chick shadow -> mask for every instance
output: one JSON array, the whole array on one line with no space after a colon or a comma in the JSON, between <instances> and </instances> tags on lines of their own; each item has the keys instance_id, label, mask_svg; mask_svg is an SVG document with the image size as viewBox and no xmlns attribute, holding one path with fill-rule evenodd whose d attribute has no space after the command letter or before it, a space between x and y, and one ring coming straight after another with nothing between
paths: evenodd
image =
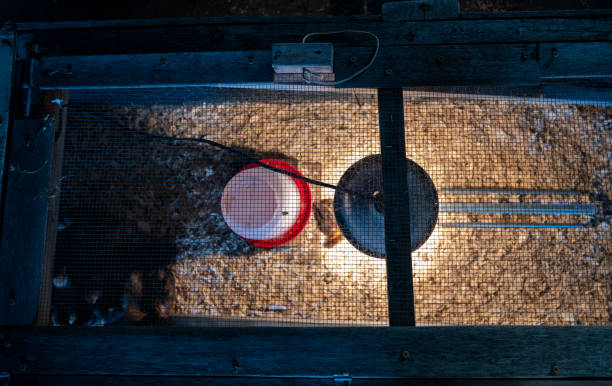
<instances>
[{"instance_id":1,"label":"chick shadow","mask_svg":"<svg viewBox=\"0 0 612 386\"><path fill-rule=\"evenodd\" d=\"M119 324L165 324L172 309L172 279L169 267L179 259L208 255L218 258L255 255L262 250L251 245L230 230L222 218L220 204L223 188L235 174L255 159L276 158L297 166L297 160L278 152L263 152L247 147L236 148L241 154L233 153L204 144L181 141L166 141L134 134L119 122L101 121L99 117L87 117L91 127L83 128L83 119L74 120L80 126L68 126L60 206L60 227L56 243L54 277L68 277L68 284L62 287L54 286L52 297L52 319L59 324L92 325ZM59 315L74 315L71 320L69 316L60 321Z\"/></svg>"}]
</instances>

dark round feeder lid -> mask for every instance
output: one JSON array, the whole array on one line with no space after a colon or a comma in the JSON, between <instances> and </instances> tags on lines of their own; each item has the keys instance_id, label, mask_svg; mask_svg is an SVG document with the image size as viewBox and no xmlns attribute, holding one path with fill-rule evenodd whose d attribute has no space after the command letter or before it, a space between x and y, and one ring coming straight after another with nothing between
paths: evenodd
<instances>
[{"instance_id":1,"label":"dark round feeder lid","mask_svg":"<svg viewBox=\"0 0 612 386\"><path fill-rule=\"evenodd\" d=\"M361 192L373 199L337 190L334 199L334 211L337 223L343 234L350 243L359 250L369 255L382 258L385 256L384 208L382 170L382 155L374 155L362 159L351 166L344 174L340 180L338 186L347 190ZM435 227L438 215L438 196L433 182L424 169L411 160L407 160L407 178L409 193L410 227L412 252L416 250L429 238Z\"/></svg>"}]
</instances>

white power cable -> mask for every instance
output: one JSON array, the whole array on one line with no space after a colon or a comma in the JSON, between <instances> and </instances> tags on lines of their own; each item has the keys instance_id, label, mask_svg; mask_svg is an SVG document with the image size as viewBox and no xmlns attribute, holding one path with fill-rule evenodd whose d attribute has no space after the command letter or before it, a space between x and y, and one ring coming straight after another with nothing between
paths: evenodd
<instances>
[{"instance_id":1,"label":"white power cable","mask_svg":"<svg viewBox=\"0 0 612 386\"><path fill-rule=\"evenodd\" d=\"M319 81L311 79L312 72L306 69L303 70L303 79L308 83L319 85L328 86L340 85L341 84L349 81L355 78L367 70L374 62L378 54L380 43L378 36L372 32L360 30L340 30L342 31L324 32L315 32L305 35L302 40L304 44L310 37L317 36L340 34L348 33L359 34L365 34L374 38L376 43L376 47L371 59L368 64L350 76L338 81Z\"/></svg>"}]
</instances>

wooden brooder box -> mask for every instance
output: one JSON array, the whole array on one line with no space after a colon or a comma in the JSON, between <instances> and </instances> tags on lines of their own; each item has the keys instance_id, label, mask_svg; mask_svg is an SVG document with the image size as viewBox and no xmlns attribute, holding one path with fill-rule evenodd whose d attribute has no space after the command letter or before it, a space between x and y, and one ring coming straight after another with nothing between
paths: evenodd
<instances>
[{"instance_id":1,"label":"wooden brooder box","mask_svg":"<svg viewBox=\"0 0 612 386\"><path fill-rule=\"evenodd\" d=\"M65 382L83 382L77 375L214 377L220 383L272 381L285 378L314 383L374 382L378 378L536 378L611 377L612 342L610 331L610 131L611 13L462 15L452 7L415 16L411 3L387 6L382 17L326 20L205 20L22 24L2 32L0 101L3 148L0 320L3 336L1 371L18 381L31 382L36 376L69 375ZM206 138L257 158L284 158L311 179L334 185L353 164L373 154L382 154L386 260L359 251L334 228L334 190L311 184L315 212L300 236L283 248L259 249L247 243L225 226L218 205L224 184L247 162L237 154L203 144L143 137L138 132L177 138ZM308 33L356 29L374 32L380 40L379 56L365 73L338 87L303 85L299 76L273 80L271 44L297 42ZM420 248L411 253L409 191L403 178L405 157L411 159L430 175L439 195L440 213L434 232ZM373 52L372 40L334 37L334 80L343 79L365 65ZM110 371L108 363L129 359Z\"/></svg>"}]
</instances>

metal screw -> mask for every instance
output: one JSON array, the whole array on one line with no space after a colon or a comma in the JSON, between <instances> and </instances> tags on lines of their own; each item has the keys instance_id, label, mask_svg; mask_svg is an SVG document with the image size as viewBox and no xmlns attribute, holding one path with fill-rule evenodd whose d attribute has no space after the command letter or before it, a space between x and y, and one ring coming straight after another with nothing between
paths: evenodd
<instances>
[{"instance_id":1,"label":"metal screw","mask_svg":"<svg viewBox=\"0 0 612 386\"><path fill-rule=\"evenodd\" d=\"M419 9L424 12L430 11L432 8L432 6L430 4L426 3L422 3L419 5Z\"/></svg>"},{"instance_id":2,"label":"metal screw","mask_svg":"<svg viewBox=\"0 0 612 386\"><path fill-rule=\"evenodd\" d=\"M409 41L413 41L415 40L415 36L414 32L410 31L408 31L404 36L405 39Z\"/></svg>"},{"instance_id":3,"label":"metal screw","mask_svg":"<svg viewBox=\"0 0 612 386\"><path fill-rule=\"evenodd\" d=\"M559 53L557 49L555 48L553 48L552 51L552 56L554 57L558 57Z\"/></svg>"},{"instance_id":4,"label":"metal screw","mask_svg":"<svg viewBox=\"0 0 612 386\"><path fill-rule=\"evenodd\" d=\"M559 368L556 364L552 366L551 371L552 374L555 375L558 373L559 369Z\"/></svg>"},{"instance_id":5,"label":"metal screw","mask_svg":"<svg viewBox=\"0 0 612 386\"><path fill-rule=\"evenodd\" d=\"M248 56L247 60L248 64L253 64L255 60L253 56Z\"/></svg>"},{"instance_id":6,"label":"metal screw","mask_svg":"<svg viewBox=\"0 0 612 386\"><path fill-rule=\"evenodd\" d=\"M405 350L401 352L402 359L409 359L410 355L410 354L408 350Z\"/></svg>"},{"instance_id":7,"label":"metal screw","mask_svg":"<svg viewBox=\"0 0 612 386\"><path fill-rule=\"evenodd\" d=\"M162 65L166 64L166 59L162 57L161 59L160 57L159 63Z\"/></svg>"},{"instance_id":8,"label":"metal screw","mask_svg":"<svg viewBox=\"0 0 612 386\"><path fill-rule=\"evenodd\" d=\"M387 70L386 68L384 72L386 76L388 76L392 75L392 69L388 68Z\"/></svg>"},{"instance_id":9,"label":"metal screw","mask_svg":"<svg viewBox=\"0 0 612 386\"><path fill-rule=\"evenodd\" d=\"M356 63L357 61L357 57L355 56L351 56L349 59L350 63Z\"/></svg>"},{"instance_id":10,"label":"metal screw","mask_svg":"<svg viewBox=\"0 0 612 386\"><path fill-rule=\"evenodd\" d=\"M239 365L237 360L238 359L234 358L232 360L232 372L235 374L239 373L238 372Z\"/></svg>"}]
</instances>

